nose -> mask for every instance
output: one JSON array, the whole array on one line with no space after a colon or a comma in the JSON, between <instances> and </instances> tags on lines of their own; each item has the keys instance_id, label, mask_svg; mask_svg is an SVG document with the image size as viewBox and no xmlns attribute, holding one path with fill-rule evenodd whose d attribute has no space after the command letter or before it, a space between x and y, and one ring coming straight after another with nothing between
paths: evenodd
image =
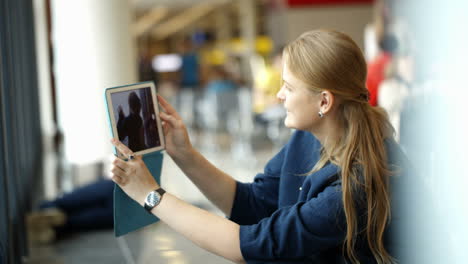
<instances>
[{"instance_id":1,"label":"nose","mask_svg":"<svg viewBox=\"0 0 468 264\"><path fill-rule=\"evenodd\" d=\"M282 86L276 95L276 96L280 101L284 101L285 100L284 89L283 87L285 86Z\"/></svg>"}]
</instances>

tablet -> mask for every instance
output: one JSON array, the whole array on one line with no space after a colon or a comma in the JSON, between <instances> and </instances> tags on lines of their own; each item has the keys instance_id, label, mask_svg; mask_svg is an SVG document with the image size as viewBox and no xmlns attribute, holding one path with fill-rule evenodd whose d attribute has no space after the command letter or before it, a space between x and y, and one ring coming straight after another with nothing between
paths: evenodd
<instances>
[{"instance_id":1,"label":"tablet","mask_svg":"<svg viewBox=\"0 0 468 264\"><path fill-rule=\"evenodd\" d=\"M153 82L144 82L134 84L116 87L107 88L105 91L105 96L112 137L119 140L133 151L136 155L142 155L163 150L165 148L165 144L161 120L159 116L159 110L155 86ZM125 157L117 150L114 146L114 153L120 157Z\"/></svg>"}]
</instances>

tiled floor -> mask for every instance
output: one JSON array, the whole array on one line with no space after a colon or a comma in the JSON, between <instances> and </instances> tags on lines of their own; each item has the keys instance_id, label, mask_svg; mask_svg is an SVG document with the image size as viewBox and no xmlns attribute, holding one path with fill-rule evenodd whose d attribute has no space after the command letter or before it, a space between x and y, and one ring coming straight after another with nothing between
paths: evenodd
<instances>
[{"instance_id":1,"label":"tiled floor","mask_svg":"<svg viewBox=\"0 0 468 264\"><path fill-rule=\"evenodd\" d=\"M230 263L222 258L214 255L204 250L199 248L179 234L175 232L162 222L160 222L116 239L111 230L77 234L65 240L60 241L54 245L40 248L35 248L35 255L31 263L57 263L78 264L87 263L142 264L146 263L169 264L212 263Z\"/></svg>"},{"instance_id":2,"label":"tiled floor","mask_svg":"<svg viewBox=\"0 0 468 264\"><path fill-rule=\"evenodd\" d=\"M52 245L32 248L30 262L35 264L44 263L65 263L69 264L90 263L114 263L136 264L155 263L160 264L221 263L231 263L222 258L214 255L198 247L184 237L170 229L166 224L159 222L120 238L115 238L112 230L77 234ZM254 143L254 154L250 155L248 149L241 145L230 146L231 138L225 135L217 135L215 148L209 147L201 148L201 152L218 167L227 172L236 179L242 181L250 181L256 173L262 170L264 165L273 155L275 151L270 142L265 139L256 139ZM170 158L166 156L163 164L162 185L167 191L186 201L216 213L221 214L182 173ZM197 145L210 146L201 139L197 139Z\"/></svg>"}]
</instances>

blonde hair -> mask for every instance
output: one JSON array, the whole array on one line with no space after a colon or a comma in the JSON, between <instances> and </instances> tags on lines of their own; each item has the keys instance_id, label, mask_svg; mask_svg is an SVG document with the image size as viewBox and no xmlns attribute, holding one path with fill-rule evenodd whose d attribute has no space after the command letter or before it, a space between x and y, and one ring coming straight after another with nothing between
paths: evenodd
<instances>
[{"instance_id":1,"label":"blonde hair","mask_svg":"<svg viewBox=\"0 0 468 264\"><path fill-rule=\"evenodd\" d=\"M371 106L368 102L368 91L365 85L366 81L367 69L365 60L360 49L351 38L340 32L329 30L314 30L303 34L285 47L284 52L285 62L295 77L306 83L312 92L327 90L341 100L338 109L339 120L344 129L343 137L337 142L325 142L321 152L321 157L312 170L314 172L320 169L329 161L339 166L341 170L342 190L342 198L347 227L346 235L343 248L348 258L354 263L359 263L354 250L356 237L360 233L357 210L357 201L364 201L366 206L366 236L369 247L378 263L390 263L395 261L384 248L384 231L390 219L389 177L391 173L387 166L387 160L384 139L392 136L393 130L383 109Z\"/></svg>"}]
</instances>

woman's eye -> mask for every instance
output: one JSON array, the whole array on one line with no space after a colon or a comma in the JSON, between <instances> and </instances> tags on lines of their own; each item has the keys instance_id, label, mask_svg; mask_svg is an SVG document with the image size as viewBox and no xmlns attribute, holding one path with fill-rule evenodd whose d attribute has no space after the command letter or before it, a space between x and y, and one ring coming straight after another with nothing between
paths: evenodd
<instances>
[{"instance_id":1,"label":"woman's eye","mask_svg":"<svg viewBox=\"0 0 468 264\"><path fill-rule=\"evenodd\" d=\"M287 83L283 83L282 88L283 90L283 88L287 91L289 92L293 90L291 88Z\"/></svg>"}]
</instances>

